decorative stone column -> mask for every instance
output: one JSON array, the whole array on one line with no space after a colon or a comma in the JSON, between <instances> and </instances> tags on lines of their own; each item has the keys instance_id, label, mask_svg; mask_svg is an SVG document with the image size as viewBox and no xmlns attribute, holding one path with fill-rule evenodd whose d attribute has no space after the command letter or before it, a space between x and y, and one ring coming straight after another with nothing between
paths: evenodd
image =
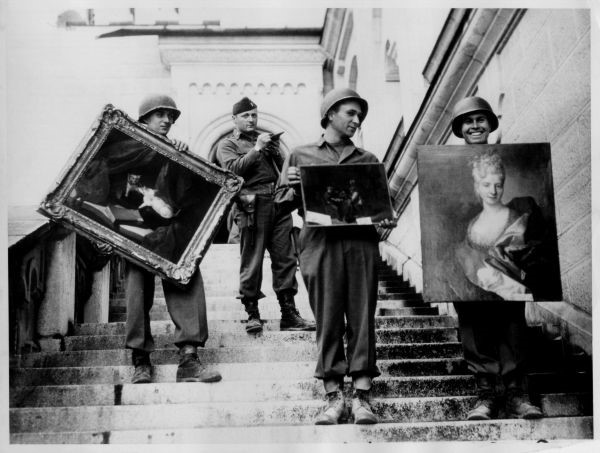
<instances>
[{"instance_id":1,"label":"decorative stone column","mask_svg":"<svg viewBox=\"0 0 600 453\"><path fill-rule=\"evenodd\" d=\"M87 323L107 323L109 314L110 279L111 265L109 261L101 270L94 272L92 285L91 294L84 306L83 322Z\"/></svg>"},{"instance_id":2,"label":"decorative stone column","mask_svg":"<svg viewBox=\"0 0 600 453\"><path fill-rule=\"evenodd\" d=\"M60 349L60 338L67 334L70 323L74 322L75 302L75 273L76 251L76 237L75 233L63 230L48 242L47 257L46 291L39 308L37 323L37 331L40 336L40 345L43 351Z\"/></svg>"}]
</instances>

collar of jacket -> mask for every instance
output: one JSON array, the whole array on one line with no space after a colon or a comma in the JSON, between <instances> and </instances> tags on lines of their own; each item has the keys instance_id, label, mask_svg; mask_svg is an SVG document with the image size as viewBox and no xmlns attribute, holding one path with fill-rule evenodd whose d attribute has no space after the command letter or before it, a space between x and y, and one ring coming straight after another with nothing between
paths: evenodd
<instances>
[{"instance_id":1,"label":"collar of jacket","mask_svg":"<svg viewBox=\"0 0 600 453\"><path fill-rule=\"evenodd\" d=\"M344 160L354 152L361 154L365 151L355 146L355 145L350 139L346 137L339 143L343 143L344 149L340 158L340 162ZM331 146L324 138L322 134L317 142L317 146L320 148L324 147L326 143Z\"/></svg>"},{"instance_id":2,"label":"collar of jacket","mask_svg":"<svg viewBox=\"0 0 600 453\"><path fill-rule=\"evenodd\" d=\"M238 139L244 139L249 141L253 141L259 135L258 132L254 131L250 133L242 132L238 129L234 129L232 134L233 138Z\"/></svg>"}]
</instances>

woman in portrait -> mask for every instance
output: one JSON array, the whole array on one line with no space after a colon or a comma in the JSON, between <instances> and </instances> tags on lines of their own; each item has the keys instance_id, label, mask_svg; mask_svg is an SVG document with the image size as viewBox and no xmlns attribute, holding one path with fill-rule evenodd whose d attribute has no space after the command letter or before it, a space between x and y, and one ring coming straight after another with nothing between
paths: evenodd
<instances>
[{"instance_id":1,"label":"woman in portrait","mask_svg":"<svg viewBox=\"0 0 600 453\"><path fill-rule=\"evenodd\" d=\"M470 163L475 193L483 209L469 222L464 241L457 247L456 257L467 279L482 290L495 295L504 300L516 300L529 301L534 300L536 291L539 286L536 281L536 268L543 264L544 224L540 209L532 197L515 198L505 205L502 200L506 175L505 167L499 154L494 151L476 155Z\"/></svg>"}]
</instances>

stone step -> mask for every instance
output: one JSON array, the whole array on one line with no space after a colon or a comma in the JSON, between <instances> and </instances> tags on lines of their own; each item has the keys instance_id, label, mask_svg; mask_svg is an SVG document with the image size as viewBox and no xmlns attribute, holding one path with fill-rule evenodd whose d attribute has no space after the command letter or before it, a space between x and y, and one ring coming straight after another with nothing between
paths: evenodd
<instances>
[{"instance_id":1,"label":"stone step","mask_svg":"<svg viewBox=\"0 0 600 453\"><path fill-rule=\"evenodd\" d=\"M316 341L316 333L300 331L267 331L257 335L248 335L241 324L238 332L213 332L205 344L205 348L224 348L266 346L284 346L309 342L313 345ZM378 343L429 343L458 342L456 328L436 327L431 328L379 329L376 333ZM125 335L94 335L92 336L71 336L65 338L65 351L97 350L102 349L117 349L125 346ZM174 334L155 334L154 339L156 348L175 348L174 342Z\"/></svg>"},{"instance_id":2,"label":"stone step","mask_svg":"<svg viewBox=\"0 0 600 453\"><path fill-rule=\"evenodd\" d=\"M518 441L545 442L552 440L552 448L573 446L573 441L563 439L591 439L593 435L593 417L589 416L545 418L540 420L503 419L477 422L457 421L386 423L371 425L342 424L333 426L317 426L310 424L302 426L272 426L197 428L183 429L179 428L163 429L116 430L100 432L96 430L80 432L11 433L10 442L16 444L234 444L296 444L333 443L338 444L342 441L346 443L410 442L453 441L476 441L493 442L503 449L501 441ZM509 442L506 451L514 447L514 442ZM532 451L537 450L532 444Z\"/></svg>"},{"instance_id":3,"label":"stone step","mask_svg":"<svg viewBox=\"0 0 600 453\"><path fill-rule=\"evenodd\" d=\"M170 382L146 384L142 385L126 383L122 385L104 384L11 387L10 395L10 407L50 407L111 405L116 404L129 405L184 404L190 403L271 401L288 400L309 400L323 398L323 384L316 379L312 379L246 380L223 381L212 385L199 385L195 383L182 383ZM420 397L474 395L476 391L474 379L470 376L438 376L436 377L393 377L379 378L374 381L373 392L379 398ZM351 389L349 384L346 388L349 397Z\"/></svg>"},{"instance_id":4,"label":"stone step","mask_svg":"<svg viewBox=\"0 0 600 453\"><path fill-rule=\"evenodd\" d=\"M155 370L153 384L139 385L130 384L130 378L119 382L114 380L103 383L90 384L75 382L60 385L43 383L35 386L19 384L11 387L10 398L10 407L32 407L129 404L169 404L213 402L300 400L317 399L323 397L323 387L321 382L311 376L314 366L305 366L300 371L304 373L304 377L294 376L289 373L285 376L273 376L271 372L263 373L255 379L237 373L237 379L231 379L227 372L227 368L211 365L210 369L219 369L224 380L215 385L203 385L180 383L175 382L176 365L172 365L169 374L170 380L164 380L166 370ZM384 375L374 379L373 394L380 398L392 398L427 397L476 395L475 381L472 375L406 376L394 376ZM575 387L562 390L553 387L555 375L545 374L548 385L538 382L548 389L542 393L577 393L581 391ZM346 378L346 395L350 397L351 387L351 378ZM539 393L532 394L532 398L536 398ZM228 370L235 373L240 370Z\"/></svg>"},{"instance_id":5,"label":"stone step","mask_svg":"<svg viewBox=\"0 0 600 453\"><path fill-rule=\"evenodd\" d=\"M22 408L12 408L9 412L10 433L33 432L86 431L103 431L145 429L185 429L202 427L310 424L323 406L323 400L306 400L306 401L189 403L185 404L124 405ZM463 420L476 400L475 396L450 396L444 397L392 398L373 398L372 403L373 410L382 423L423 422ZM540 402L542 410L548 417L591 415L592 397L588 394L548 394L542 396ZM205 384L194 384L201 387Z\"/></svg>"},{"instance_id":6,"label":"stone step","mask_svg":"<svg viewBox=\"0 0 600 453\"><path fill-rule=\"evenodd\" d=\"M376 314L380 316L403 316L414 315L412 316L426 315L430 316L439 314L439 311L437 307L423 306L418 307L396 308L377 308Z\"/></svg>"},{"instance_id":7,"label":"stone step","mask_svg":"<svg viewBox=\"0 0 600 453\"><path fill-rule=\"evenodd\" d=\"M200 348L198 351L200 359L203 363L259 362L306 361L316 360L316 345L311 343L276 347L268 346L225 348ZM23 367L58 367L79 366L130 365L130 350L120 349L114 350L98 350L32 353L23 357L21 363ZM457 342L446 342L442 343L402 344L377 344L377 359L459 358L462 354L461 344ZM169 349L158 349L152 353L152 363L159 364L177 363L178 357L176 351Z\"/></svg>"},{"instance_id":8,"label":"stone step","mask_svg":"<svg viewBox=\"0 0 600 453\"><path fill-rule=\"evenodd\" d=\"M383 300L387 300L391 299L400 300L423 301L422 295L420 293L408 292L398 292L380 291L378 294L378 299Z\"/></svg>"},{"instance_id":9,"label":"stone step","mask_svg":"<svg viewBox=\"0 0 600 453\"><path fill-rule=\"evenodd\" d=\"M418 306L419 307L389 308L377 309L377 315L382 316L394 316L398 317L411 316L432 316L439 315L438 307ZM246 319L247 315L240 303L240 308L235 310L210 310L207 315L209 320L238 320ZM150 317L152 321L164 321L171 320L165 306L158 306L150 311ZM261 319L280 319L280 310L274 306L270 306L266 308L260 308ZM126 315L125 311L117 312L110 311L109 322L122 322L126 321ZM306 319L315 320L309 308L305 308L298 304L298 308L301 316Z\"/></svg>"},{"instance_id":10,"label":"stone step","mask_svg":"<svg viewBox=\"0 0 600 453\"><path fill-rule=\"evenodd\" d=\"M10 386L58 385L81 384L113 384L130 383L133 373L133 367L129 361L127 365L83 366L36 368L11 368L10 373ZM309 379L314 376L315 366L315 361L299 361L295 362L279 362L267 364L262 362L234 363L206 363L207 368L219 371L225 380L269 380ZM377 364L381 372L382 379L388 376L396 377L405 376L443 376L464 374L468 373L465 362L458 357L448 359L396 359L378 360ZM153 361L153 382L174 382L177 368L176 363L160 365Z\"/></svg>"},{"instance_id":11,"label":"stone step","mask_svg":"<svg viewBox=\"0 0 600 453\"><path fill-rule=\"evenodd\" d=\"M439 327L456 327L456 322L453 317L444 315L438 315L436 316L415 316L393 317L383 317L379 316L375 318L376 328L416 328ZM125 335L125 322L117 323L87 323L75 325L74 331L74 335ZM211 319L209 322L209 334L212 335L217 332L225 332L238 331L244 328L245 323L239 319L235 320L219 320ZM171 320L151 321L151 329L154 335L170 333L174 332L175 327ZM264 331L279 331L279 319L267 319L263 325Z\"/></svg>"},{"instance_id":12,"label":"stone step","mask_svg":"<svg viewBox=\"0 0 600 453\"><path fill-rule=\"evenodd\" d=\"M240 300L235 297L237 295L232 293L230 296L218 296L214 295L206 297L206 307L208 312L223 310L230 310L238 312L244 312L244 307ZM380 297L377 303L378 308L394 309L401 308L422 307L429 308L430 306L421 299L412 297L404 298L389 297ZM274 311L279 312L279 304L277 300L273 298L266 298L259 301L259 311ZM122 313L126 312L126 302L124 298L111 300L110 309L112 313ZM151 311L157 313L166 312L166 302L164 297L155 297ZM296 304L302 313L313 316L307 299L296 297Z\"/></svg>"}]
</instances>

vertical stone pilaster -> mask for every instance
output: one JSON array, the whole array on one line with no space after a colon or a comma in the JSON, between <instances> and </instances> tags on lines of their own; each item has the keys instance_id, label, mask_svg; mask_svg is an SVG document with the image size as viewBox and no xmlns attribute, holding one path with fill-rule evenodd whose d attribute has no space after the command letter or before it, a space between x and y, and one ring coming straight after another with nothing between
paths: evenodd
<instances>
[{"instance_id":1,"label":"vertical stone pilaster","mask_svg":"<svg viewBox=\"0 0 600 453\"><path fill-rule=\"evenodd\" d=\"M47 253L46 291L39 308L37 323L37 332L42 337L63 336L67 334L69 323L74 321L75 301L75 273L76 251L76 235L72 231L49 241Z\"/></svg>"},{"instance_id":2,"label":"vertical stone pilaster","mask_svg":"<svg viewBox=\"0 0 600 453\"><path fill-rule=\"evenodd\" d=\"M84 317L83 321L87 323L108 323L109 307L110 283L110 278L111 266L109 261L101 270L94 272L92 287L92 292L84 307Z\"/></svg>"}]
</instances>

